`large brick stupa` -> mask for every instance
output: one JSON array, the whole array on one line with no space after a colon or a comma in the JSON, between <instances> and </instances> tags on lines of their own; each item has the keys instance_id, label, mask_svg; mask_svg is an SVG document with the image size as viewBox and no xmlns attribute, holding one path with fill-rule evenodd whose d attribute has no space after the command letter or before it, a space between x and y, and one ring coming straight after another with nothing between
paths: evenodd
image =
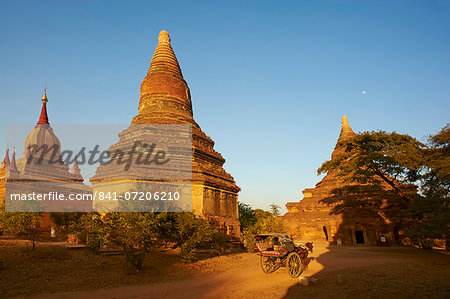
<instances>
[{"instance_id":1,"label":"large brick stupa","mask_svg":"<svg viewBox=\"0 0 450 299\"><path fill-rule=\"evenodd\" d=\"M140 94L139 111L132 121L130 128L119 134L119 142L111 148L126 148L126 144L130 145L133 138L137 133L131 133L133 125L158 125L163 124L190 125L192 129L191 133L192 161L192 173L189 174L192 185L192 210L199 216L214 220L230 235L239 235L240 227L238 216L238 207L237 200L240 189L231 175L224 170L223 166L225 159L214 148L214 141L204 133L194 119L189 87L183 77L179 64L172 48L169 34L164 30L159 35L159 41L150 64L148 72L141 84ZM111 178L118 177L111 165L101 165L97 170L96 174L91 180L94 190L101 190Z\"/></svg>"}]
</instances>

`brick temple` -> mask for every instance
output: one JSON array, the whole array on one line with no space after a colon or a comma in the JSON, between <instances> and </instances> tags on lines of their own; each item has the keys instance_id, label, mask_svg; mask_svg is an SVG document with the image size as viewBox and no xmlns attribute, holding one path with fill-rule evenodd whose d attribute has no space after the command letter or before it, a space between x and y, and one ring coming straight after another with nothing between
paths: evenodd
<instances>
[{"instance_id":1,"label":"brick temple","mask_svg":"<svg viewBox=\"0 0 450 299\"><path fill-rule=\"evenodd\" d=\"M375 245L380 244L380 240L385 240L389 243L395 242L398 232L392 220L395 218L395 213L400 214L400 208L391 207L389 217L382 217L371 208L345 208L339 213L333 213L337 203L329 202L323 202L332 199L339 201L339 191L349 187L357 189L356 197L349 200L362 200L370 204L374 202L398 202L398 196L389 185L380 179L380 185L377 187L369 185L359 185L355 183L345 182L333 172L329 172L314 188L307 188L302 191L304 197L298 202L290 202L286 204L287 212L282 218L286 232L292 234L296 239L305 240L326 240L351 245L363 244L368 245ZM341 129L338 141L332 153L332 158L345 149L338 145L340 141L352 138L355 134L349 124L347 117L343 116ZM413 185L398 186L407 194L415 193L417 188Z\"/></svg>"},{"instance_id":2,"label":"brick temple","mask_svg":"<svg viewBox=\"0 0 450 299\"><path fill-rule=\"evenodd\" d=\"M238 204L237 200L240 189L231 175L225 171L223 167L225 160L214 148L214 141L204 133L194 119L189 87L184 79L177 59L172 48L169 34L165 31L160 31L158 44L152 58L148 72L141 84L138 114L133 119L131 125L162 124L187 124L192 126L192 142L191 146L192 154L192 209L196 215L214 220L227 234L239 236L240 228L238 217ZM111 165L102 165L97 170L96 174L91 180L94 190L107 190L108 181L119 179L119 175L114 170ZM119 142L110 148L127 148L136 134L131 128L119 134Z\"/></svg>"}]
</instances>

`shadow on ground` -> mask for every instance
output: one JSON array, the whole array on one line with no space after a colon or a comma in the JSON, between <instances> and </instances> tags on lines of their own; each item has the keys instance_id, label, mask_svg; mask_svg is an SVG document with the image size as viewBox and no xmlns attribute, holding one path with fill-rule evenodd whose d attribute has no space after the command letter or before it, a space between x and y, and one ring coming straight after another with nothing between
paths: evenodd
<instances>
[{"instance_id":1,"label":"shadow on ground","mask_svg":"<svg viewBox=\"0 0 450 299\"><path fill-rule=\"evenodd\" d=\"M325 251L317 255L313 263L321 264L319 268L315 267L316 271L307 270L301 276L309 278L310 285L295 284L289 288L284 298L304 298L308 297L321 298L332 298L336 297L345 298L422 298L426 297L433 298L450 298L450 284L448 278L450 274L450 257L443 252L402 247L390 247L386 248L374 247L347 247L328 245Z\"/></svg>"}]
</instances>

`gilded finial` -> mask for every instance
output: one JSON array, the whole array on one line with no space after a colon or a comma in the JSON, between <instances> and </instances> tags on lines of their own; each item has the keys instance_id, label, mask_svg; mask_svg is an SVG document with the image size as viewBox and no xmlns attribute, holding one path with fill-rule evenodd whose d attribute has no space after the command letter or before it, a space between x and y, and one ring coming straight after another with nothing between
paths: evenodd
<instances>
[{"instance_id":1,"label":"gilded finial","mask_svg":"<svg viewBox=\"0 0 450 299\"><path fill-rule=\"evenodd\" d=\"M46 92L47 88L45 85L44 92L44 93L41 99L43 102L48 102L48 97L47 99Z\"/></svg>"}]
</instances>

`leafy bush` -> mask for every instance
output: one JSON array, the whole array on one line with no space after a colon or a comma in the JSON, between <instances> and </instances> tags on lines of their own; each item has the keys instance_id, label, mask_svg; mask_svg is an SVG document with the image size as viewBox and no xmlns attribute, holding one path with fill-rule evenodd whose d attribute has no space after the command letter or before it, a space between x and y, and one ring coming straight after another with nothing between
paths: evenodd
<instances>
[{"instance_id":1,"label":"leafy bush","mask_svg":"<svg viewBox=\"0 0 450 299\"><path fill-rule=\"evenodd\" d=\"M99 249L107 244L107 239L110 230L107 224L106 224L99 213L95 213L83 215L79 220L79 222L73 225L72 228L75 232L85 234L86 238L86 244L89 249L95 254L97 254Z\"/></svg>"},{"instance_id":2,"label":"leafy bush","mask_svg":"<svg viewBox=\"0 0 450 299\"><path fill-rule=\"evenodd\" d=\"M156 233L155 232L156 221L153 213L111 213L104 219L110 228L110 234L108 237L108 241L123 248L125 256L125 263L129 272L133 269L139 272L142 268L144 259L147 252L155 242Z\"/></svg>"},{"instance_id":3,"label":"leafy bush","mask_svg":"<svg viewBox=\"0 0 450 299\"><path fill-rule=\"evenodd\" d=\"M49 214L52 221L57 227L58 228L64 231L69 229L71 226L75 225L84 214L85 213L69 212L54 212Z\"/></svg>"},{"instance_id":4,"label":"leafy bush","mask_svg":"<svg viewBox=\"0 0 450 299\"><path fill-rule=\"evenodd\" d=\"M211 241L215 230L211 224L205 219L198 218L192 213L159 213L157 220L157 234L159 239L168 243L174 243L176 247L180 247L180 255L184 261L191 261L193 256L193 251L200 243Z\"/></svg>"},{"instance_id":5,"label":"leafy bush","mask_svg":"<svg viewBox=\"0 0 450 299\"><path fill-rule=\"evenodd\" d=\"M199 243L210 241L214 232L213 228L208 221L195 217L193 213L177 213L176 218L176 228L177 234L174 240L181 248L180 254L183 260L191 261L193 256L193 251Z\"/></svg>"},{"instance_id":6,"label":"leafy bush","mask_svg":"<svg viewBox=\"0 0 450 299\"><path fill-rule=\"evenodd\" d=\"M240 228L241 232L244 232L244 230L249 228L255 224L256 220L256 218L254 214L254 210L251 207L251 206L242 202L238 202L238 211L240 224Z\"/></svg>"},{"instance_id":7,"label":"leafy bush","mask_svg":"<svg viewBox=\"0 0 450 299\"><path fill-rule=\"evenodd\" d=\"M4 235L10 235L19 236L23 235L27 236L32 242L33 246L33 250L35 247L35 240L38 230L40 226L41 217L41 213L37 212L6 212L3 205L0 209L0 228Z\"/></svg>"}]
</instances>

